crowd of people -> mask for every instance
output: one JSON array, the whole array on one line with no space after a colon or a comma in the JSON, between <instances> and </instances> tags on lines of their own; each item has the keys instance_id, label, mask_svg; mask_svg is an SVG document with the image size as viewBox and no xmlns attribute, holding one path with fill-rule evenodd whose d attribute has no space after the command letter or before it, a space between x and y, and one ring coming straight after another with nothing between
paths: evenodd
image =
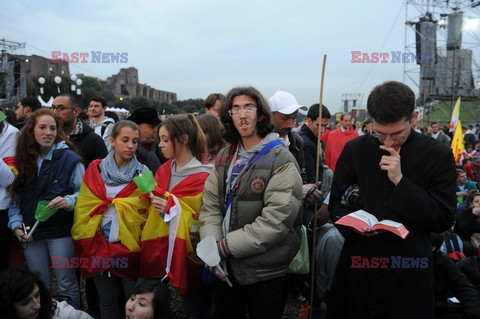
<instances>
[{"instance_id":1,"label":"crowd of people","mask_svg":"<svg viewBox=\"0 0 480 319\"><path fill-rule=\"evenodd\" d=\"M34 97L19 101L14 116L0 116L0 312L8 318L174 318L169 287L179 295L186 318L282 318L287 298L297 299L314 318L480 318L480 128L464 129L465 151L455 160L450 148L451 132L433 121L426 133L418 130L414 93L407 85L392 81L377 85L369 95L367 103L369 118L356 124L351 114L342 114L336 123L325 105L300 105L293 94L279 90L268 100L254 87L235 87L226 94L214 93L205 99L205 115L183 114L160 120L155 109L137 107L125 121L106 113L107 102L101 97L93 97L87 105L83 105L70 93L57 95L51 108L43 108ZM378 219L402 223L409 233L405 240L385 230L359 230L334 223L341 218L360 209L368 212ZM216 239L221 267L208 267L195 251L199 241L210 236ZM295 122L299 112L307 113L307 119L299 125ZM152 175L148 191L139 181ZM85 281L85 299L80 291L80 281ZM314 271L314 294L310 293Z\"/></svg>"}]
</instances>

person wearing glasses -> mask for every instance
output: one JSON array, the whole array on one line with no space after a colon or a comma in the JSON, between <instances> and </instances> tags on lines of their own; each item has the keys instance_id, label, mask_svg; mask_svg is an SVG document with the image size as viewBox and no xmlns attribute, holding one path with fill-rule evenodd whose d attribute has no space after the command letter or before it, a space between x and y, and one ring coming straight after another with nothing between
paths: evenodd
<instances>
[{"instance_id":1,"label":"person wearing glasses","mask_svg":"<svg viewBox=\"0 0 480 319\"><path fill-rule=\"evenodd\" d=\"M432 253L430 242L430 232L442 233L453 225L456 202L455 182L456 178L455 164L451 149L444 144L412 130L412 119L417 116L415 112L415 93L407 86L399 82L389 81L375 87L368 97L367 108L373 124L373 133L350 141L346 144L338 160L334 176L329 206L330 216L333 222L351 212L342 201L342 196L351 185L358 185L361 196L361 208L381 220L387 219L402 223L410 233L405 240L389 232L368 232L360 234L345 226L335 225L345 237L345 242L338 263L327 309L327 318L419 318L434 318L434 291ZM362 257L362 268L352 268L352 256ZM386 268L375 267L374 259L387 258ZM428 257L428 265L421 267L417 262ZM394 258L402 263L393 263Z\"/></svg>"},{"instance_id":2,"label":"person wearing glasses","mask_svg":"<svg viewBox=\"0 0 480 319\"><path fill-rule=\"evenodd\" d=\"M69 93L59 95L55 98L52 107L53 110L56 115L63 120L63 125L62 130L78 149L86 167L95 159L103 159L107 154L107 149L103 140L100 136L96 134L92 128L84 121L79 118L82 108L76 96Z\"/></svg>"},{"instance_id":3,"label":"person wearing glasses","mask_svg":"<svg viewBox=\"0 0 480 319\"><path fill-rule=\"evenodd\" d=\"M217 162L206 182L203 192L203 205L200 211L200 237L214 236L222 259L220 263L224 273L213 270L214 274L220 279L214 287L216 314L218 318L244 318L247 306L250 318L281 318L286 299L287 287L286 277L288 266L300 247L300 230L302 219L300 211L302 200L302 181L298 164L274 130L271 111L265 98L253 87L236 87L229 92L219 112L225 131L225 138L231 145L223 149L218 156L227 160ZM229 287L226 282L226 275L233 283L233 287Z\"/></svg>"}]
</instances>

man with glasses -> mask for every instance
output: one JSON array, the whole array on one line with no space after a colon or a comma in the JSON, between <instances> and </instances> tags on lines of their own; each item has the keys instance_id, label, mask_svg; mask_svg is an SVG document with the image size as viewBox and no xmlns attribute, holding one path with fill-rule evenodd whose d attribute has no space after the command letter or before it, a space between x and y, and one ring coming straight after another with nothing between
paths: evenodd
<instances>
[{"instance_id":1,"label":"man with glasses","mask_svg":"<svg viewBox=\"0 0 480 319\"><path fill-rule=\"evenodd\" d=\"M329 208L332 221L336 221L343 216L350 213L342 199L347 189L353 185L358 185L362 209L373 215L379 220L387 219L402 223L410 233L405 240L389 232L374 232L358 233L348 227L336 225L346 239L338 263L327 311L331 318L434 318L434 290L432 256L429 232L444 232L452 226L456 207L455 181L456 177L455 165L452 152L446 145L414 131L411 124L415 106L415 96L412 90L402 83L392 81L376 86L368 97L367 108L373 122L373 134L362 136L347 143L338 160L333 182ZM360 268L354 267L353 258L362 260ZM428 258L428 265L419 266L419 261ZM386 257L385 267L379 266L378 261Z\"/></svg>"},{"instance_id":2,"label":"man with glasses","mask_svg":"<svg viewBox=\"0 0 480 319\"><path fill-rule=\"evenodd\" d=\"M225 130L225 139L232 144L220 152L217 157L225 160L219 160L205 183L203 194L203 205L200 212L200 237L215 236L222 260L221 265L225 274L213 270L216 276L220 279L214 287L216 314L218 318L244 318L247 306L251 318L281 318L287 295L287 283L286 276L289 264L296 254L300 246L302 183L297 162L284 145L278 134L273 132L272 116L267 101L257 90L251 87L237 87L230 91L220 109L219 115ZM227 275L233 283L233 287L229 287L225 282Z\"/></svg>"},{"instance_id":3,"label":"man with glasses","mask_svg":"<svg viewBox=\"0 0 480 319\"><path fill-rule=\"evenodd\" d=\"M64 124L62 129L71 141L77 146L84 161L85 167L87 167L93 159L104 158L107 154L107 150L102 138L96 134L89 125L78 117L82 110L82 109L78 100L75 96L69 93L65 93L56 97L52 105L52 109L57 116L62 119Z\"/></svg>"}]
</instances>

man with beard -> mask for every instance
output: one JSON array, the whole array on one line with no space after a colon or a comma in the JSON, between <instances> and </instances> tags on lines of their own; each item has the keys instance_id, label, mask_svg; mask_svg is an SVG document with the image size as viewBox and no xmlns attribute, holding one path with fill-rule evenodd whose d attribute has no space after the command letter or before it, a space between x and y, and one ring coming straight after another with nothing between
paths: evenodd
<instances>
[{"instance_id":1,"label":"man with beard","mask_svg":"<svg viewBox=\"0 0 480 319\"><path fill-rule=\"evenodd\" d=\"M329 209L332 222L352 212L341 198L351 186L358 185L361 196L361 208L374 216L380 221L386 219L402 223L410 233L405 240L389 232L375 231L360 233L354 231L349 227L337 225L345 240L338 263L327 309L328 318L434 318L434 291L432 253L430 241L430 232L442 233L452 226L456 207L455 181L456 177L455 165L451 149L444 144L418 133L412 129L412 119L415 115L415 95L409 87L399 82L389 81L375 87L368 97L367 108L373 122L373 133L347 142L338 160L333 180ZM421 267L418 261L427 261Z\"/></svg>"},{"instance_id":2,"label":"man with beard","mask_svg":"<svg viewBox=\"0 0 480 319\"><path fill-rule=\"evenodd\" d=\"M286 301L287 287L286 276L289 264L296 254L300 246L302 183L297 162L284 145L278 134L273 132L272 116L266 100L257 90L251 87L237 87L230 91L220 109L220 117L225 129L225 138L231 145L221 151L217 156L228 160L218 162L205 183L203 194L203 205L200 212L200 237L215 236L222 259L221 263L224 273L211 269L220 280L214 286L215 299L215 308L218 318L245 318L246 307L251 318L281 318ZM229 287L226 283L227 275L233 281L233 287Z\"/></svg>"},{"instance_id":3,"label":"man with beard","mask_svg":"<svg viewBox=\"0 0 480 319\"><path fill-rule=\"evenodd\" d=\"M312 170L306 173L305 156L309 156L311 162L310 153L304 154L304 143L301 136L292 131L297 115L299 109L308 109L303 105L299 105L293 95L284 91L277 91L269 100L270 108L273 114L273 120L275 127L275 131L283 138L291 153L295 158L300 166L303 183L303 194L306 204L310 205L312 209L308 209L304 210L304 220L307 226L313 217L313 203L322 197L322 193L326 195L330 191L331 181L331 175L327 182L321 184L321 191L316 188L314 183L315 179L309 181L308 176L315 176L314 166L316 157L313 158L314 164L308 168ZM321 173L320 178L321 183L323 175ZM311 194L306 199L305 197L307 194ZM317 190L311 191L312 187Z\"/></svg>"},{"instance_id":4,"label":"man with beard","mask_svg":"<svg viewBox=\"0 0 480 319\"><path fill-rule=\"evenodd\" d=\"M92 128L84 121L78 118L79 115L82 111L79 102L75 96L69 93L65 93L56 97L52 105L52 109L57 116L62 119L64 125L63 125L62 130L75 145L78 149L86 167L95 159L104 158L107 154L107 149L102 138L94 132Z\"/></svg>"},{"instance_id":5,"label":"man with beard","mask_svg":"<svg viewBox=\"0 0 480 319\"><path fill-rule=\"evenodd\" d=\"M154 174L158 169L166 160L162 154L158 146L159 143L157 129L160 122L157 111L155 109L147 107L135 109L128 119L129 120L135 123L139 126L140 136L140 141L136 153L137 158L141 163L146 165Z\"/></svg>"},{"instance_id":6,"label":"man with beard","mask_svg":"<svg viewBox=\"0 0 480 319\"><path fill-rule=\"evenodd\" d=\"M82 109L78 100L75 96L69 93L65 93L56 97L53 102L52 107L54 112L63 122L62 130L75 145L77 147L86 168L94 159L104 158L108 153L103 139L93 131L93 129L84 121L79 118ZM86 296L89 312L94 315L99 313L99 300L96 288L92 278L86 279Z\"/></svg>"},{"instance_id":7,"label":"man with beard","mask_svg":"<svg viewBox=\"0 0 480 319\"><path fill-rule=\"evenodd\" d=\"M90 99L88 110L89 115L91 119L89 124L94 130L94 132L102 138L108 151L111 151L110 137L115 121L105 115L107 106L107 104L104 98L97 96Z\"/></svg>"},{"instance_id":8,"label":"man with beard","mask_svg":"<svg viewBox=\"0 0 480 319\"><path fill-rule=\"evenodd\" d=\"M41 108L42 107L40 102L35 98L31 97L27 97L19 101L15 112L18 123L17 128L20 130L25 124L28 120L32 113Z\"/></svg>"}]
</instances>

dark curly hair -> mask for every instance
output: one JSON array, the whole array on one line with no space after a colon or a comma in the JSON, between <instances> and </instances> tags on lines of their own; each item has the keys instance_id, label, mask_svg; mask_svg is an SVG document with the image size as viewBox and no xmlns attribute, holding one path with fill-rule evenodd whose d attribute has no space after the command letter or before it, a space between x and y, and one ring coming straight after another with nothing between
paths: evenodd
<instances>
[{"instance_id":1,"label":"dark curly hair","mask_svg":"<svg viewBox=\"0 0 480 319\"><path fill-rule=\"evenodd\" d=\"M49 290L40 278L39 274L30 272L25 265L15 269L8 269L0 273L0 312L2 318L11 319L17 318L14 307L14 304L20 302L26 298L31 294L34 288L34 283L38 286L40 293L40 302L39 319L50 319L54 314L56 307L56 302L52 298Z\"/></svg>"},{"instance_id":2,"label":"dark curly hair","mask_svg":"<svg viewBox=\"0 0 480 319\"><path fill-rule=\"evenodd\" d=\"M56 121L57 133L55 140L55 144L61 141L65 141L70 148L78 153L77 148L67 138L62 129L63 123L60 118L55 115L50 109L42 108L33 113L26 124L20 132L16 149L15 164L18 171L18 175L12 185L14 191L17 192L34 185L37 179L38 172L37 161L39 153L38 144L34 136L34 129L38 118L46 115L50 116Z\"/></svg>"},{"instance_id":3,"label":"dark curly hair","mask_svg":"<svg viewBox=\"0 0 480 319\"><path fill-rule=\"evenodd\" d=\"M234 125L232 117L230 116L228 112L232 107L233 99L238 96L245 95L254 99L257 105L257 118L256 129L259 136L263 138L274 130L273 117L268 103L258 90L252 87L235 87L229 91L224 102L221 107L219 113L221 121L224 126L224 138L227 142L232 143L241 142L241 137Z\"/></svg>"}]
</instances>

